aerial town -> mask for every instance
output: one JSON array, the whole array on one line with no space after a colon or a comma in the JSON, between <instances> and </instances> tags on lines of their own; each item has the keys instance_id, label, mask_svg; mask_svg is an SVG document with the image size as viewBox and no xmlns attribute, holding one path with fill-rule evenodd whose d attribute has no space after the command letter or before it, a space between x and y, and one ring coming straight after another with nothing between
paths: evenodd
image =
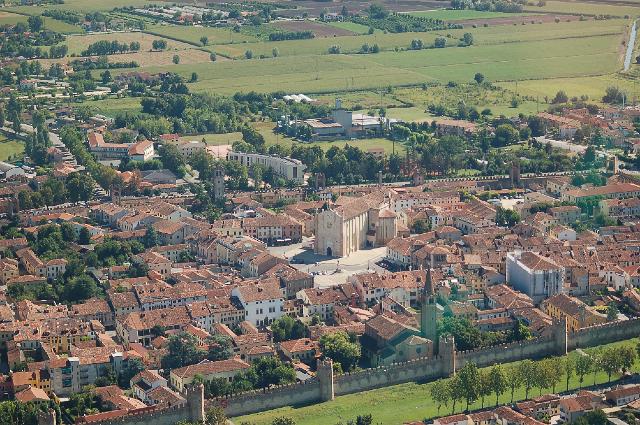
<instances>
[{"instance_id":1,"label":"aerial town","mask_svg":"<svg viewBox=\"0 0 640 425\"><path fill-rule=\"evenodd\" d=\"M125 0L5 0L0 2L0 425L640 425L640 90L640 55L636 41L640 2L609 0L356 1L208 2Z\"/></svg>"}]
</instances>

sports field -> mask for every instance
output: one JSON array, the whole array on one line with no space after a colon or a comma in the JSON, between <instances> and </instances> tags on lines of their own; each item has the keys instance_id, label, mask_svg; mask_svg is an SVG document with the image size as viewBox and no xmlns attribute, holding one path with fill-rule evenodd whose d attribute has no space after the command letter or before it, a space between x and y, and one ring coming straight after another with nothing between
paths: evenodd
<instances>
[{"instance_id":1,"label":"sports field","mask_svg":"<svg viewBox=\"0 0 640 425\"><path fill-rule=\"evenodd\" d=\"M412 421L418 421L451 414L451 405L444 407L438 412L437 405L430 399L430 390L431 384L409 383L338 397L333 401L308 406L288 407L232 419L235 424L246 422L255 425L268 425L275 417L284 416L292 418L297 425L324 425L353 420L358 415L372 414L375 423L390 424L400 424ZM600 371L596 376L596 383L607 383L607 375ZM569 389L575 389L579 387L579 379L574 375L570 380ZM635 347L639 340L634 339L623 342L612 344L603 347L623 344ZM525 398L525 391L521 387L515 394L514 400L521 400ZM499 400L500 404L510 403L510 392L501 396ZM485 406L492 406L495 402L495 395L487 397L485 401ZM584 385L593 385L593 376L590 374L584 377ZM481 404L479 401L471 405L471 410L480 409ZM464 403L458 403L455 411L460 412L464 407ZM564 377L558 386L559 390L565 390ZM532 389L529 397L538 395L538 389ZM631 370L638 372L638 362ZM587 353L594 349L586 349ZM548 389L544 393L548 393L552 390ZM576 356L574 351L570 356Z\"/></svg>"}]
</instances>

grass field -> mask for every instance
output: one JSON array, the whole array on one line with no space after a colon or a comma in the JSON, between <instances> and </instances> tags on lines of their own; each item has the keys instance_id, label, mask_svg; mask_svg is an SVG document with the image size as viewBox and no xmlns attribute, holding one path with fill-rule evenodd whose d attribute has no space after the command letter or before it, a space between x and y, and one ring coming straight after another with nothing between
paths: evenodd
<instances>
[{"instance_id":1,"label":"grass field","mask_svg":"<svg viewBox=\"0 0 640 425\"><path fill-rule=\"evenodd\" d=\"M83 29L78 26L72 25L65 22L46 17L45 18L45 28L58 32L66 34L80 33L84 32ZM27 23L28 16L21 14L13 13L5 11L0 11L0 26L5 25L14 25L19 22Z\"/></svg>"},{"instance_id":2,"label":"grass field","mask_svg":"<svg viewBox=\"0 0 640 425\"><path fill-rule=\"evenodd\" d=\"M24 143L14 140L7 139L5 136L0 135L0 161L12 160L16 158L21 156L24 151Z\"/></svg>"},{"instance_id":3,"label":"grass field","mask_svg":"<svg viewBox=\"0 0 640 425\"><path fill-rule=\"evenodd\" d=\"M589 77L569 78L552 78L541 80L533 80L514 82L505 82L499 83L499 85L522 95L533 96L538 96L543 103L545 97L552 98L560 90L565 91L569 97L578 97L585 95L594 101L599 102L604 94L607 87L612 86L616 86L622 89L628 93L630 99L635 96L637 99L640 94L640 86L636 81L628 79L623 76L616 74Z\"/></svg>"},{"instance_id":4,"label":"grass field","mask_svg":"<svg viewBox=\"0 0 640 425\"><path fill-rule=\"evenodd\" d=\"M472 28L424 33L386 33L379 32L361 35L317 38L306 40L291 40L275 42L259 41L229 44L224 42L219 45L209 45L209 49L233 58L244 59L246 50L252 50L254 58L262 55L270 57L274 48L278 48L279 56L294 56L327 55L330 47L334 45L340 46L342 53L359 53L364 43L371 45L377 44L382 51L407 50L414 39L420 39L428 46L432 45L435 39L440 36L448 37L448 47L455 47L465 32L473 33L475 45L495 45L520 42L550 40L622 34L629 23L625 20L609 20L611 21L568 22L519 25L518 30L514 31L513 26L506 25Z\"/></svg>"},{"instance_id":5,"label":"grass field","mask_svg":"<svg viewBox=\"0 0 640 425\"><path fill-rule=\"evenodd\" d=\"M430 390L431 384L409 383L338 397L334 401L299 407L287 407L232 419L236 425L246 421L253 425L268 425L275 417L284 416L292 418L297 425L328 425L353 419L358 415L371 414L375 423L397 425L411 421L420 421L429 418L451 414L451 405L447 408L443 407L439 414L437 407L430 398ZM605 373L601 372L596 375L596 383L607 383L607 377ZM574 376L570 379L569 388L574 389L579 387L579 379ZM608 345L610 346L623 344L635 347L638 339L632 339L627 341ZM522 400L525 396L524 388L515 392L515 400ZM510 394L505 394L500 397L499 402L504 405L510 402ZM484 405L489 406L495 404L495 396L489 396ZM585 377L585 384L590 385L594 382L591 374ZM478 409L482 406L479 401L472 405L471 409ZM530 398L539 394L537 389L533 389L530 394ZM564 378L557 388L564 391ZM464 408L464 403L458 403L457 412ZM636 373L639 369L637 362L632 369ZM575 358L576 352L569 354ZM542 393L550 393L549 389Z\"/></svg>"},{"instance_id":6,"label":"grass field","mask_svg":"<svg viewBox=\"0 0 640 425\"><path fill-rule=\"evenodd\" d=\"M113 118L118 112L140 112L141 108L141 98L135 97L125 97L123 98L109 98L101 100L86 100L83 105L96 109L97 113L105 115Z\"/></svg>"},{"instance_id":7,"label":"grass field","mask_svg":"<svg viewBox=\"0 0 640 425\"><path fill-rule=\"evenodd\" d=\"M162 35L170 38L200 45L200 38L204 36L208 37L209 45L236 43L240 43L257 40L256 38L245 34L235 32L229 29L214 28L206 27L184 26L154 25L148 25L145 30L149 33Z\"/></svg>"},{"instance_id":8,"label":"grass field","mask_svg":"<svg viewBox=\"0 0 640 425\"><path fill-rule=\"evenodd\" d=\"M409 14L413 16L444 20L447 21L451 21L473 19L484 19L519 16L528 15L528 13L517 14L509 13L496 12L482 11L478 11L470 9L462 10L455 10L441 9L443 10L422 11L410 12Z\"/></svg>"},{"instance_id":9,"label":"grass field","mask_svg":"<svg viewBox=\"0 0 640 425\"><path fill-rule=\"evenodd\" d=\"M370 27L352 22L330 22L326 24L328 25L345 30L351 31L355 33L362 34L368 34L369 28ZM377 32L382 33L378 29Z\"/></svg>"},{"instance_id":10,"label":"grass field","mask_svg":"<svg viewBox=\"0 0 640 425\"><path fill-rule=\"evenodd\" d=\"M628 15L632 17L640 16L640 2L638 6L630 6L616 5L597 3L583 3L572 1L557 1L551 0L546 2L546 5L541 7L537 6L533 6L525 7L525 11L536 12L572 14L577 15L609 15L621 17Z\"/></svg>"},{"instance_id":11,"label":"grass field","mask_svg":"<svg viewBox=\"0 0 640 425\"><path fill-rule=\"evenodd\" d=\"M233 142L242 140L242 132L233 132L231 133L218 134L212 133L208 134L194 135L184 136L179 139L189 141L194 140L201 141L203 138L207 144L211 146L225 145L229 144L230 146Z\"/></svg>"},{"instance_id":12,"label":"grass field","mask_svg":"<svg viewBox=\"0 0 640 425\"><path fill-rule=\"evenodd\" d=\"M232 61L172 66L172 70L188 77L196 71L201 79L191 86L194 90L211 91L224 94L254 90L262 92L270 92L276 89L288 91L316 93L387 87L389 85L410 85L433 81L470 81L476 72L482 72L489 81L507 81L591 76L616 73L620 65L618 46L621 37L615 35L587 37L494 45L481 45L464 48L436 49L398 52L384 52L374 55L328 55L319 60L314 56L283 57L246 61ZM149 67L148 72L164 71L168 68Z\"/></svg>"},{"instance_id":13,"label":"grass field","mask_svg":"<svg viewBox=\"0 0 640 425\"><path fill-rule=\"evenodd\" d=\"M91 44L102 40L115 41L128 44L134 41L140 42L140 52L151 50L153 41L161 38L167 42L167 50L181 50L194 48L189 44L140 32L119 32L117 33L97 33L73 36L67 37L66 43L69 49L69 55L74 54L79 54Z\"/></svg>"},{"instance_id":14,"label":"grass field","mask_svg":"<svg viewBox=\"0 0 640 425\"><path fill-rule=\"evenodd\" d=\"M162 3L162 0L157 1L141 0L111 0L106 2L99 0L65 0L63 4L56 4L46 5L46 8L53 9L68 10L82 12L109 11L115 8L129 6L139 7L149 4ZM38 14L44 9L31 6L12 6L10 7L4 7L3 9L15 11L26 14Z\"/></svg>"}]
</instances>

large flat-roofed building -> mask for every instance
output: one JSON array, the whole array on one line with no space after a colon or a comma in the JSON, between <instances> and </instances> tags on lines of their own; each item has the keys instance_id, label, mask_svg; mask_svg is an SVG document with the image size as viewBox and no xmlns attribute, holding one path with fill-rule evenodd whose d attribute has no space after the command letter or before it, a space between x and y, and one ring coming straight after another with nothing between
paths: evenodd
<instances>
[{"instance_id":1,"label":"large flat-roofed building","mask_svg":"<svg viewBox=\"0 0 640 425\"><path fill-rule=\"evenodd\" d=\"M228 156L229 160L238 162L242 165L249 167L253 164L259 164L265 167L273 169L274 173L288 180L292 180L299 184L304 183L304 171L306 167L302 162L296 159L274 155L261 154L255 153L248 153L229 151Z\"/></svg>"}]
</instances>

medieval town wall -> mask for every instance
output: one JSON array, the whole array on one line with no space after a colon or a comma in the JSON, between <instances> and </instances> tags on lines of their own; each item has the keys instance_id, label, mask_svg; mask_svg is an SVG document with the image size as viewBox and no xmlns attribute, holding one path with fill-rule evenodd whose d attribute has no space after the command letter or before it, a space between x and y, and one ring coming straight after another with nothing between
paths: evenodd
<instances>
[{"instance_id":1,"label":"medieval town wall","mask_svg":"<svg viewBox=\"0 0 640 425\"><path fill-rule=\"evenodd\" d=\"M473 362L481 367L527 359L536 359L564 354L568 351L632 338L640 334L640 318L626 321L611 323L582 329L572 333L566 333L566 322L557 323L549 336L530 340L470 351L455 352L452 339L441 338L439 355L431 358L423 358L340 375L333 375L330 365L319 369L318 376L301 383L286 385L263 390L252 391L232 396L206 400L204 408L216 405L223 407L228 416L234 417L287 406L311 404L330 400L334 397L414 381L430 381L449 376L468 362ZM187 405L160 411L151 410L146 412L142 408L138 414L131 414L123 418L96 422L102 425L172 425L181 420L188 419L194 415L194 397L189 397Z\"/></svg>"},{"instance_id":2,"label":"medieval town wall","mask_svg":"<svg viewBox=\"0 0 640 425\"><path fill-rule=\"evenodd\" d=\"M301 405L315 403L321 401L321 389L319 379L313 378L301 383L279 386L268 390L258 391L252 391L229 397L216 399L207 401L209 405L217 405L223 407L227 416L233 417L292 405Z\"/></svg>"}]
</instances>

